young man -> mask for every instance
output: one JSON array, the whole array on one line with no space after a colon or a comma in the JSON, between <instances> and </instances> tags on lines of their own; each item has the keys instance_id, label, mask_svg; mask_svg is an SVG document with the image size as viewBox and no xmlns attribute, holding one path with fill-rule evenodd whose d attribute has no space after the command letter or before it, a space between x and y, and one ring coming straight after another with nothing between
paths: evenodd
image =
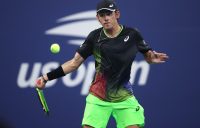
<instances>
[{"instance_id":1,"label":"young man","mask_svg":"<svg viewBox=\"0 0 200 128\"><path fill-rule=\"evenodd\" d=\"M97 6L97 18L103 27L93 31L90 33L85 41L77 51L75 54L74 58L66 62L56 69L38 78L37 83L37 87L41 89L45 87L45 83L49 80L52 80L63 76L77 69L83 62L88 56L93 55L95 59L95 63L96 73L89 90L89 94L86 99L86 105L82 125L85 128L105 128L111 115L115 118L118 128L140 128L144 127L144 111L143 107L139 104L133 94L132 86L129 81L130 77L131 66L134 59L138 51L142 53L148 63L163 63L169 57L163 53L158 53L152 50L145 42L139 32L135 29L124 26L119 24L118 20L120 17L120 13L116 6L114 2L109 0L105 0L100 2Z\"/></svg>"}]
</instances>

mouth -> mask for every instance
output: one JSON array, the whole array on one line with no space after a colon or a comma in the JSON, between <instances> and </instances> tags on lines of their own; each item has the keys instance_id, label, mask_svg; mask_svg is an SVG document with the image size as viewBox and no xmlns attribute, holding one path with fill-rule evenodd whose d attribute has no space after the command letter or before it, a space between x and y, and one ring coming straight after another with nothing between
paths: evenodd
<instances>
[{"instance_id":1,"label":"mouth","mask_svg":"<svg viewBox=\"0 0 200 128\"><path fill-rule=\"evenodd\" d=\"M105 22L104 25L106 25L111 24L109 22Z\"/></svg>"}]
</instances>

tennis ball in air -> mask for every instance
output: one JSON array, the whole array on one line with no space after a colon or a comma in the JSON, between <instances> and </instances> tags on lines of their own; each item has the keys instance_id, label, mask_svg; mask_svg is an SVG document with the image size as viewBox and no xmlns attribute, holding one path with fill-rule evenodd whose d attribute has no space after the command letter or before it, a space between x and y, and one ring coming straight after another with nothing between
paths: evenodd
<instances>
[{"instance_id":1,"label":"tennis ball in air","mask_svg":"<svg viewBox=\"0 0 200 128\"><path fill-rule=\"evenodd\" d=\"M60 52L60 48L59 44L55 43L53 43L50 48L50 51L55 54Z\"/></svg>"}]
</instances>

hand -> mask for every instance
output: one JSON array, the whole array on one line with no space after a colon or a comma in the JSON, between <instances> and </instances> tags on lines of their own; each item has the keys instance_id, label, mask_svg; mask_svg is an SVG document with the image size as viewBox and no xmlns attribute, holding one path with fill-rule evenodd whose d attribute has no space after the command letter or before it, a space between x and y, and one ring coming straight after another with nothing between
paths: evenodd
<instances>
[{"instance_id":1,"label":"hand","mask_svg":"<svg viewBox=\"0 0 200 128\"><path fill-rule=\"evenodd\" d=\"M145 58L148 63L164 63L169 57L168 58L167 54L163 53L159 53L155 51L149 51L145 54Z\"/></svg>"},{"instance_id":2,"label":"hand","mask_svg":"<svg viewBox=\"0 0 200 128\"><path fill-rule=\"evenodd\" d=\"M151 58L151 63L162 63L166 62L166 61L169 57L168 58L167 54L163 53L159 53L155 51L151 52L153 53L152 60Z\"/></svg>"},{"instance_id":3,"label":"hand","mask_svg":"<svg viewBox=\"0 0 200 128\"><path fill-rule=\"evenodd\" d=\"M40 77L36 80L36 87L40 89L46 88L45 87L45 85L46 83L43 77L42 76Z\"/></svg>"}]
</instances>

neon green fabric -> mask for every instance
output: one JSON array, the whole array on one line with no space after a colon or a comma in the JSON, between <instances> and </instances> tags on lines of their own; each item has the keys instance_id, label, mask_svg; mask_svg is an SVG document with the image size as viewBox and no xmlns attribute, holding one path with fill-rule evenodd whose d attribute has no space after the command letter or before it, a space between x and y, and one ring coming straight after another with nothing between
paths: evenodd
<instances>
[{"instance_id":1,"label":"neon green fabric","mask_svg":"<svg viewBox=\"0 0 200 128\"><path fill-rule=\"evenodd\" d=\"M131 125L137 125L142 128L143 126L144 128L144 111L143 107L139 104L135 97L132 96L126 100L121 102L107 102L99 99L91 94L89 94L86 99L86 104L82 125L87 125L91 126L95 128L106 128L106 126L111 115L115 118L117 124L117 128L124 128Z\"/></svg>"}]
</instances>

